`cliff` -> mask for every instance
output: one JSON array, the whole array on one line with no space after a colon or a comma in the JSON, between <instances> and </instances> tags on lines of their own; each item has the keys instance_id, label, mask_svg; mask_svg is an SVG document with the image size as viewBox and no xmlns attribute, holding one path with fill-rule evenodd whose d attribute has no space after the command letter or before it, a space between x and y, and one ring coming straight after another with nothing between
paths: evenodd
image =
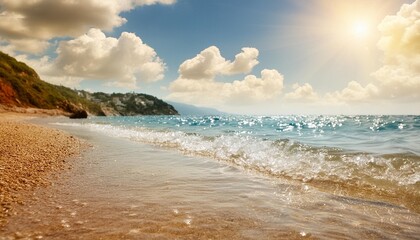
<instances>
[{"instance_id":1,"label":"cliff","mask_svg":"<svg viewBox=\"0 0 420 240\"><path fill-rule=\"evenodd\" d=\"M178 114L176 110L170 105L161 100L149 95L144 94L128 93L124 94L120 93L109 94L103 93L90 93L83 91L73 90L67 87L54 85L41 80L36 72L24 63L20 62L4 53L0 52L0 104L9 108L17 107L24 108L54 109L62 112L64 115L71 116L85 112L91 115L107 116L108 115L122 115L126 116L141 115L171 115Z\"/></svg>"}]
</instances>

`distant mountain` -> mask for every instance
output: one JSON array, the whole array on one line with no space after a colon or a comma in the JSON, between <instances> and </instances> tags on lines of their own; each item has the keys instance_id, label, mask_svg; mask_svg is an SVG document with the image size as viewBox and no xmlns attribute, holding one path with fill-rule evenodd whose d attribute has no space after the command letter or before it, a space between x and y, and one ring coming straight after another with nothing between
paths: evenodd
<instances>
[{"instance_id":1,"label":"distant mountain","mask_svg":"<svg viewBox=\"0 0 420 240\"><path fill-rule=\"evenodd\" d=\"M174 107L161 100L149 95L143 94L128 93L124 94L120 93L109 94L103 93L90 93L83 91L77 91L66 87L54 85L41 80L38 75L32 68L10 56L0 51L0 104L9 108L18 107L26 108L53 109L60 111L65 115L86 117L88 113L91 115L98 115L102 116L113 115L173 115L178 114Z\"/></svg>"},{"instance_id":2,"label":"distant mountain","mask_svg":"<svg viewBox=\"0 0 420 240\"><path fill-rule=\"evenodd\" d=\"M181 103L169 101L166 101L170 104L175 107L176 111L177 110L180 115L226 115L229 113L225 113L213 108L201 107L199 107L192 105Z\"/></svg>"}]
</instances>

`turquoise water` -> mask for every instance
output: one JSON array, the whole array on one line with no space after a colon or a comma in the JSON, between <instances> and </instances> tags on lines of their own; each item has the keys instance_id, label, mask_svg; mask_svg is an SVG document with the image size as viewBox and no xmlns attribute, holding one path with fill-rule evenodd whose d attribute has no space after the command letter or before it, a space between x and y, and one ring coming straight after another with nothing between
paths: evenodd
<instances>
[{"instance_id":1,"label":"turquoise water","mask_svg":"<svg viewBox=\"0 0 420 240\"><path fill-rule=\"evenodd\" d=\"M314 147L321 147L338 148L344 151L363 152L377 154L407 154L420 155L420 116L273 116L269 117L261 116L207 116L203 117L157 116L146 116L144 117L127 117L93 118L84 123L95 124L107 124L122 128L133 127L142 128L146 131L163 132L170 134L176 133L191 134L204 138L209 137L215 138L226 137L233 137L246 138L251 141L283 141L287 140L294 141Z\"/></svg>"},{"instance_id":2,"label":"turquoise water","mask_svg":"<svg viewBox=\"0 0 420 240\"><path fill-rule=\"evenodd\" d=\"M254 116L142 116L140 117L94 117L79 123L70 123L110 135L181 151L186 154L205 156L247 169L251 169L269 175L286 177L307 182L315 180L356 183L388 188L408 187L411 192L420 193L420 116Z\"/></svg>"}]
</instances>

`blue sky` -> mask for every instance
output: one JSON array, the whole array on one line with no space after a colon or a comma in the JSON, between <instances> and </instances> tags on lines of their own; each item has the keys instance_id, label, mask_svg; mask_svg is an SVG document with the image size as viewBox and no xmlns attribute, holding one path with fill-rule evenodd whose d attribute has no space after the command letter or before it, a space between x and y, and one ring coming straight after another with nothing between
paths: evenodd
<instances>
[{"instance_id":1,"label":"blue sky","mask_svg":"<svg viewBox=\"0 0 420 240\"><path fill-rule=\"evenodd\" d=\"M119 1L107 0L64 1L44 0L29 2L22 0L2 0L0 4L1 17L0 30L0 49L34 67L46 81L71 87L93 91L118 92L143 92L168 100L209 107L236 113L257 114L308 113L312 114L337 113L352 114L381 113L390 114L411 113L420 114L420 48L418 44L420 40L419 17L420 1L392 0L263 0L123 0Z\"/></svg>"}]
</instances>

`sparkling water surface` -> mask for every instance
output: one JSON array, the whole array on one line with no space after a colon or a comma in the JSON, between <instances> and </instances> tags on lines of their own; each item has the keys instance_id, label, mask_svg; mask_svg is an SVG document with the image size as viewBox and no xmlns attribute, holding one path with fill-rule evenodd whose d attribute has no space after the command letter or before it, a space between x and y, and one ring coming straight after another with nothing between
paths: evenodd
<instances>
[{"instance_id":1,"label":"sparkling water surface","mask_svg":"<svg viewBox=\"0 0 420 240\"><path fill-rule=\"evenodd\" d=\"M383 180L395 185L415 186L420 180L420 116L143 116L139 117L97 117L75 124L97 131L104 132L110 135L176 149L194 155L203 155L245 167L259 170L275 175L281 175L302 180L315 179L329 180L337 178L343 180L355 180L369 183L369 179Z\"/></svg>"},{"instance_id":2,"label":"sparkling water surface","mask_svg":"<svg viewBox=\"0 0 420 240\"><path fill-rule=\"evenodd\" d=\"M196 134L205 137L237 136L263 140L292 140L318 147L335 147L350 151L356 151L381 154L392 153L409 153L420 155L420 116L144 116L140 117L93 117L82 124L104 124L124 128L141 127L145 130L151 130L159 132L181 132L187 134Z\"/></svg>"}]
</instances>

